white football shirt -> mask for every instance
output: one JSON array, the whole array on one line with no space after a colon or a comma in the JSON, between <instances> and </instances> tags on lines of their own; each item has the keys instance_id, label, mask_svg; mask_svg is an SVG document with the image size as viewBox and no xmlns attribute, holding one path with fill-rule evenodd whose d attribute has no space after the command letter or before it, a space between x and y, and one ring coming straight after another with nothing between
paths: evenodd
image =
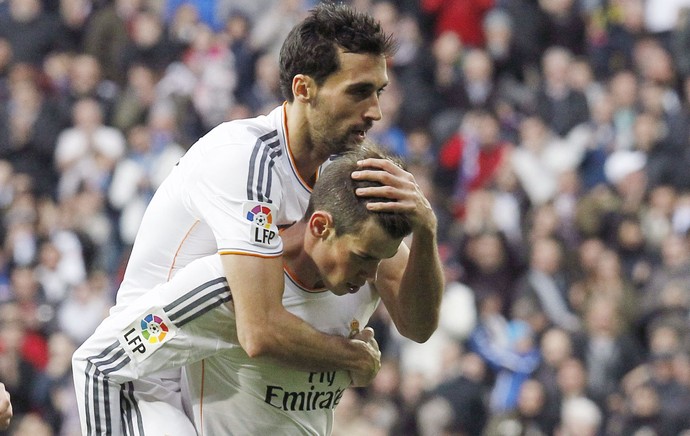
<instances>
[{"instance_id":1,"label":"white football shirt","mask_svg":"<svg viewBox=\"0 0 690 436\"><path fill-rule=\"evenodd\" d=\"M278 365L264 358L249 358L241 347L227 347L218 353L199 362L186 366L183 371L183 385L193 413L194 423L199 433L208 436L235 435L330 435L333 427L334 410L351 381L348 371L309 372ZM317 329L325 333L348 336L353 328L363 328L379 303L379 296L367 285L363 286L357 293L337 296L329 291L315 293L306 291L286 274L283 303L287 310L306 320Z\"/></svg>"},{"instance_id":2,"label":"white football shirt","mask_svg":"<svg viewBox=\"0 0 690 436\"><path fill-rule=\"evenodd\" d=\"M285 104L266 116L223 123L198 140L182 158L156 192L148 207L141 223L117 298L115 310L138 297L143 291L168 280L175 272L195 259L214 253L237 253L271 257L282 254L282 245L277 226L292 224L303 217L312 190L297 172L287 141Z\"/></svg>"}]
</instances>

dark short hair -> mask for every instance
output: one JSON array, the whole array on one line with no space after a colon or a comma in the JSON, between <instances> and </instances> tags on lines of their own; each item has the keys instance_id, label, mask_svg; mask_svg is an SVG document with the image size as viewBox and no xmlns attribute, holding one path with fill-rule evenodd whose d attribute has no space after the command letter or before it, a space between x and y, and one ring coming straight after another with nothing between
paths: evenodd
<instances>
[{"instance_id":1,"label":"dark short hair","mask_svg":"<svg viewBox=\"0 0 690 436\"><path fill-rule=\"evenodd\" d=\"M284 97L288 102L293 102L292 84L293 78L298 74L309 75L319 85L340 68L338 48L350 53L382 55L389 56L395 52L395 45L391 36L384 33L379 23L369 15L358 11L347 5L328 2L323 2L311 10L309 15L292 29L283 43L280 54L280 87Z\"/></svg>"},{"instance_id":2,"label":"dark short hair","mask_svg":"<svg viewBox=\"0 0 690 436\"><path fill-rule=\"evenodd\" d=\"M363 180L355 180L351 178L351 173L359 169L357 161L370 158L382 158L391 160L397 165L403 167L402 162L395 157L386 154L377 147L370 143L366 143L356 149L337 156L332 161L319 176L311 196L305 216L307 220L315 210L320 210L330 213L333 217L335 232L338 236L357 233L368 219L374 217L382 228L393 238L401 238L409 235L412 231L411 223L408 215L403 213L370 211L366 206L369 202L387 202L394 201L387 198L371 197L360 197L355 194L356 189L373 186L382 186L381 183ZM373 170L378 168L363 168Z\"/></svg>"}]
</instances>

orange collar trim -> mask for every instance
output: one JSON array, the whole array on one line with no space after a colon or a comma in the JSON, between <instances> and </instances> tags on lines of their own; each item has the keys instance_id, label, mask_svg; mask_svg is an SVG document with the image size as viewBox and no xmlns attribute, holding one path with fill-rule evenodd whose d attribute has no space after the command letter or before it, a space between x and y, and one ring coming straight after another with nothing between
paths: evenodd
<instances>
[{"instance_id":1,"label":"orange collar trim","mask_svg":"<svg viewBox=\"0 0 690 436\"><path fill-rule=\"evenodd\" d=\"M326 288L312 288L303 283L289 267L285 262L283 266L286 275L297 285L301 288L308 292L321 292L326 291Z\"/></svg>"},{"instance_id":2,"label":"orange collar trim","mask_svg":"<svg viewBox=\"0 0 690 436\"><path fill-rule=\"evenodd\" d=\"M291 149L289 138L289 132L287 118L287 102L283 102L283 126L285 134L285 140L287 152L291 165L295 174L299 180L302 185L311 192L314 189L306 181L298 171L294 156ZM317 179L318 177L318 171L317 173Z\"/></svg>"}]
</instances>

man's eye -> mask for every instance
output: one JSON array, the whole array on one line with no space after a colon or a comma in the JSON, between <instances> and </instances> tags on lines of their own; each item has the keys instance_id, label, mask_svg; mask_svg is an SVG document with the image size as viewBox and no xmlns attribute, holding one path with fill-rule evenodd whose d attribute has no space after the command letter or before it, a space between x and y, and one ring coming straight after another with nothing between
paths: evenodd
<instances>
[{"instance_id":1,"label":"man's eye","mask_svg":"<svg viewBox=\"0 0 690 436\"><path fill-rule=\"evenodd\" d=\"M368 98L371 93L371 89L357 89L352 91L352 95L360 99L364 99Z\"/></svg>"}]
</instances>

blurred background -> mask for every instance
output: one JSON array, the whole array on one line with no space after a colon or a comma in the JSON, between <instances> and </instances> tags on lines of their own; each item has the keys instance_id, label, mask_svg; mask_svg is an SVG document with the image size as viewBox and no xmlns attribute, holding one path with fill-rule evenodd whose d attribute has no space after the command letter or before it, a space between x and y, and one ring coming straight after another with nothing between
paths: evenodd
<instances>
[{"instance_id":1,"label":"blurred background","mask_svg":"<svg viewBox=\"0 0 690 436\"><path fill-rule=\"evenodd\" d=\"M383 368L369 388L347 390L336 410L335 436L690 435L690 0L352 0L352 5L375 16L400 44L389 65L390 84L381 97L383 120L375 124L369 136L404 159L439 215L439 241L447 279L440 328L426 344L411 343L395 332L383 307L372 320L383 355ZM15 417L6 435L80 435L70 369L71 354L93 331L111 307L145 206L172 166L194 141L220 122L263 114L283 102L278 86L278 51L285 35L318 0L0 0L0 379L12 395Z\"/></svg>"}]
</instances>

